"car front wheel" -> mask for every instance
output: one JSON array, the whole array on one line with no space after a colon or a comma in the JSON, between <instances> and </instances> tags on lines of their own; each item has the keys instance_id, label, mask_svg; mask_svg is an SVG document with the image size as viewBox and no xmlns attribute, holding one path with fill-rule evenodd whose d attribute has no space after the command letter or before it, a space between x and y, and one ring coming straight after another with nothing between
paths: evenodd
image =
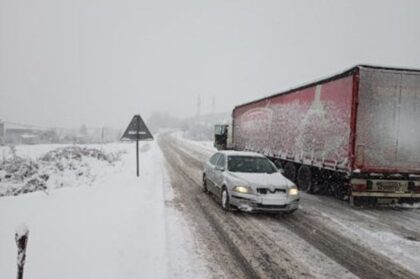
<instances>
[{"instance_id":1,"label":"car front wheel","mask_svg":"<svg viewBox=\"0 0 420 279\"><path fill-rule=\"evenodd\" d=\"M230 210L230 205L229 196L226 188L223 188L221 195L221 205L223 209L223 210L228 211Z\"/></svg>"},{"instance_id":2,"label":"car front wheel","mask_svg":"<svg viewBox=\"0 0 420 279\"><path fill-rule=\"evenodd\" d=\"M205 175L203 175L203 192L205 193L209 193L209 191L207 185L207 179Z\"/></svg>"}]
</instances>

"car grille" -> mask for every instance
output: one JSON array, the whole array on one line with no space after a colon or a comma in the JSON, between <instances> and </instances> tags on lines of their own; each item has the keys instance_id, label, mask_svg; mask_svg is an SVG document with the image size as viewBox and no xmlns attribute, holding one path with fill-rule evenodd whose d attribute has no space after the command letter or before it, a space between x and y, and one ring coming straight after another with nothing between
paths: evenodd
<instances>
[{"instance_id":1,"label":"car grille","mask_svg":"<svg viewBox=\"0 0 420 279\"><path fill-rule=\"evenodd\" d=\"M287 208L288 205L287 204L283 205L267 205L259 204L256 206L260 209L282 209Z\"/></svg>"},{"instance_id":2,"label":"car grille","mask_svg":"<svg viewBox=\"0 0 420 279\"><path fill-rule=\"evenodd\" d=\"M257 192L261 194L267 194L272 193L270 194L279 193L286 193L286 190L284 189L273 189L273 192L272 189L268 188L257 188Z\"/></svg>"}]
</instances>

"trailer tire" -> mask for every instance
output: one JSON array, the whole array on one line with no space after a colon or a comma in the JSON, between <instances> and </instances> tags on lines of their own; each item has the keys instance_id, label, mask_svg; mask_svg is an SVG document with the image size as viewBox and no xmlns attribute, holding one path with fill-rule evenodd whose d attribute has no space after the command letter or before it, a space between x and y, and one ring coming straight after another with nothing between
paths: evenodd
<instances>
[{"instance_id":1,"label":"trailer tire","mask_svg":"<svg viewBox=\"0 0 420 279\"><path fill-rule=\"evenodd\" d=\"M301 166L299 169L297 179L299 189L304 192L309 193L311 192L312 188L312 174L310 168L307 166Z\"/></svg>"},{"instance_id":2,"label":"trailer tire","mask_svg":"<svg viewBox=\"0 0 420 279\"><path fill-rule=\"evenodd\" d=\"M348 189L345 186L343 182L336 182L331 184L331 191L334 196L338 199L343 200L349 199L350 198L350 194Z\"/></svg>"},{"instance_id":3,"label":"trailer tire","mask_svg":"<svg viewBox=\"0 0 420 279\"><path fill-rule=\"evenodd\" d=\"M314 170L313 168L312 173L312 187L311 189L313 194L322 195L327 194L327 193L329 189L326 185L326 181L328 181L328 175L327 173L320 170Z\"/></svg>"},{"instance_id":4,"label":"trailer tire","mask_svg":"<svg viewBox=\"0 0 420 279\"><path fill-rule=\"evenodd\" d=\"M277 159L278 160L274 160L273 162L276 166L277 168L282 169L283 169L283 166L282 161Z\"/></svg>"},{"instance_id":5,"label":"trailer tire","mask_svg":"<svg viewBox=\"0 0 420 279\"><path fill-rule=\"evenodd\" d=\"M294 163L288 162L284 165L284 173L286 177L292 181L296 181L296 165Z\"/></svg>"},{"instance_id":6,"label":"trailer tire","mask_svg":"<svg viewBox=\"0 0 420 279\"><path fill-rule=\"evenodd\" d=\"M365 197L350 196L349 200L350 202L350 206L355 207L361 207L366 204L366 202L364 198Z\"/></svg>"}]
</instances>

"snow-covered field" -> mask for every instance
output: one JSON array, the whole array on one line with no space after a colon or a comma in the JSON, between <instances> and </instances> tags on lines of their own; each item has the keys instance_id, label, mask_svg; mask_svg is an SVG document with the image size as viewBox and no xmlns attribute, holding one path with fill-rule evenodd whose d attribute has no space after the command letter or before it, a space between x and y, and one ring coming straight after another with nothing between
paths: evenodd
<instances>
[{"instance_id":1,"label":"snow-covered field","mask_svg":"<svg viewBox=\"0 0 420 279\"><path fill-rule=\"evenodd\" d=\"M16 227L23 223L27 225L30 231L25 269L25 278L39 279L58 278L195 278L206 277L207 270L203 260L194 252L196 248L190 232L180 212L168 205L172 196L170 183L165 171L161 152L155 142L143 142L140 147L140 178L135 177L135 144L109 144L95 147L109 153L118 152L122 154L121 159L111 164L96 160L89 160L85 162L93 180L85 184L75 178L72 180L66 175L66 187L19 195L0 198L0 278L13 278L16 274L16 262L17 252L14 236ZM16 152L18 156L37 158L49 151L62 146L52 145L33 145L29 146L18 146ZM8 151L3 147L0 151L0 156L6 157Z\"/></svg>"}]
</instances>

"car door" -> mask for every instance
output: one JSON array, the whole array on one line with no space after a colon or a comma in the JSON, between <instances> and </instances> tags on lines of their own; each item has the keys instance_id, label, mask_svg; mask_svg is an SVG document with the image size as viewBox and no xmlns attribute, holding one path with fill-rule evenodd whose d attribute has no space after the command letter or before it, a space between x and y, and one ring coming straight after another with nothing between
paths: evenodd
<instances>
[{"instance_id":1,"label":"car door","mask_svg":"<svg viewBox=\"0 0 420 279\"><path fill-rule=\"evenodd\" d=\"M222 187L223 185L224 177L224 173L226 166L226 155L224 154L220 154L220 156L218 160L214 169L214 194L218 196L220 196Z\"/></svg>"},{"instance_id":2,"label":"car door","mask_svg":"<svg viewBox=\"0 0 420 279\"><path fill-rule=\"evenodd\" d=\"M208 189L210 192L214 192L215 184L214 186L215 176L215 170L216 164L220 156L220 153L215 153L209 160L206 165L205 174L206 172L207 184Z\"/></svg>"}]
</instances>

